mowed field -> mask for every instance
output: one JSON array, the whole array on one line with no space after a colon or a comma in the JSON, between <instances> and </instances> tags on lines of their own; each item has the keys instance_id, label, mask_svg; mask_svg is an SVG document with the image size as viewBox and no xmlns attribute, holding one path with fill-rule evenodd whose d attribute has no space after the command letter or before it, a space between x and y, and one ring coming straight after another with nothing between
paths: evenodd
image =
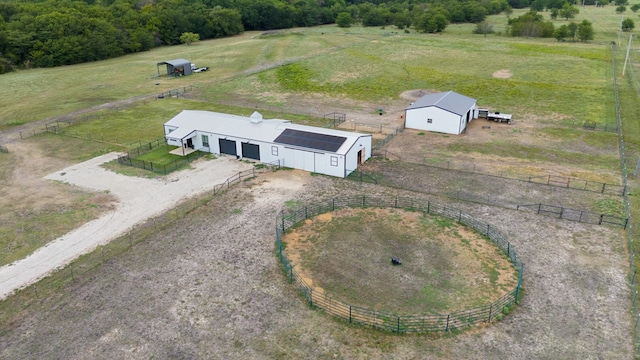
<instances>
[{"instance_id":1,"label":"mowed field","mask_svg":"<svg viewBox=\"0 0 640 360\"><path fill-rule=\"evenodd\" d=\"M55 285L35 285L0 303L0 358L217 358L255 359L387 358L413 359L430 358L634 358L633 329L626 232L619 228L569 222L495 206L494 198L513 199L523 203L547 203L617 216L624 215L623 198L500 179L503 189L496 186L495 178L443 170L431 171L415 164L463 163L479 172L510 177L557 175L621 186L617 133L585 131L583 122L616 125L610 43L618 39L619 16L612 7L586 7L577 18L593 21L597 39L587 44L559 43L552 39L520 39L471 35L472 25L452 25L442 35L407 34L395 28L375 29L326 27L287 30L269 37L254 33L187 46L177 46L91 64L16 72L0 76L0 87L14 89L0 100L0 129L6 133L33 122L102 104L194 85L186 99L147 99L69 127L83 139L43 134L7 144L10 154L0 154L0 205L7 210L0 215L0 263L8 264L110 208L113 197L42 180L42 176L78 161L162 136L162 123L184 109L204 109L248 115L257 108L266 115L325 126L322 115L336 111L348 114L345 129L358 124L399 126L403 109L421 92L453 90L478 99L479 106L514 114L514 125L476 123L461 137L405 130L382 149L400 157L368 163L363 170L390 180L383 186L315 176L296 171L279 171L242 183L124 250L112 250L102 263L80 274L54 273ZM303 203L326 197L374 193L449 202L506 233L525 263L525 298L502 322L456 334L399 336L347 324L308 307L282 274L274 248L274 215L288 203ZM625 81L619 80L628 161L637 161L639 128L635 119L637 53L634 49ZM183 57L212 70L175 80L157 76L156 62ZM488 198L485 204L452 201L455 190ZM497 32L504 28L506 16L490 17ZM630 198L633 205L638 184L630 177ZM616 54L620 68L625 51L619 49ZM627 44L623 33L621 49Z\"/></svg>"}]
</instances>

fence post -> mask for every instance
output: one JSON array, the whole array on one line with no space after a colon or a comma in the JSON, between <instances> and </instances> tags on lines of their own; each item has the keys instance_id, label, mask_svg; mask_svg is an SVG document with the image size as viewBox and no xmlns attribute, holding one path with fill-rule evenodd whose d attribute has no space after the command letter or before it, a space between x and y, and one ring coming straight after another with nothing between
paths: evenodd
<instances>
[{"instance_id":1,"label":"fence post","mask_svg":"<svg viewBox=\"0 0 640 360\"><path fill-rule=\"evenodd\" d=\"M603 221L604 215L605 214L601 214L600 217L598 225L601 225Z\"/></svg>"},{"instance_id":2,"label":"fence post","mask_svg":"<svg viewBox=\"0 0 640 360\"><path fill-rule=\"evenodd\" d=\"M507 242L507 254L509 258L510 256L510 242Z\"/></svg>"},{"instance_id":3,"label":"fence post","mask_svg":"<svg viewBox=\"0 0 640 360\"><path fill-rule=\"evenodd\" d=\"M398 314L397 319L397 332L400 333L400 317Z\"/></svg>"},{"instance_id":4,"label":"fence post","mask_svg":"<svg viewBox=\"0 0 640 360\"><path fill-rule=\"evenodd\" d=\"M450 314L448 314L447 317L446 327L445 332L448 332L449 326Z\"/></svg>"},{"instance_id":5,"label":"fence post","mask_svg":"<svg viewBox=\"0 0 640 360\"><path fill-rule=\"evenodd\" d=\"M284 234L285 229L284 218L284 210L281 211L282 219L282 231Z\"/></svg>"},{"instance_id":6,"label":"fence post","mask_svg":"<svg viewBox=\"0 0 640 360\"><path fill-rule=\"evenodd\" d=\"M427 206L427 213L430 214L430 202L428 199Z\"/></svg>"},{"instance_id":7,"label":"fence post","mask_svg":"<svg viewBox=\"0 0 640 360\"><path fill-rule=\"evenodd\" d=\"M293 267L290 263L289 267L290 265L290 282L293 283Z\"/></svg>"},{"instance_id":8,"label":"fence post","mask_svg":"<svg viewBox=\"0 0 640 360\"><path fill-rule=\"evenodd\" d=\"M363 194L362 201L362 207L365 208L366 206L365 194L364 196Z\"/></svg>"},{"instance_id":9,"label":"fence post","mask_svg":"<svg viewBox=\"0 0 640 360\"><path fill-rule=\"evenodd\" d=\"M548 180L547 185L551 184L550 183L550 173L548 176Z\"/></svg>"},{"instance_id":10,"label":"fence post","mask_svg":"<svg viewBox=\"0 0 640 360\"><path fill-rule=\"evenodd\" d=\"M489 324L491 322L492 308L493 303L492 305L491 303L490 308L488 319Z\"/></svg>"},{"instance_id":11,"label":"fence post","mask_svg":"<svg viewBox=\"0 0 640 360\"><path fill-rule=\"evenodd\" d=\"M539 203L538 206L537 214L539 214L541 209L541 205L543 204Z\"/></svg>"},{"instance_id":12,"label":"fence post","mask_svg":"<svg viewBox=\"0 0 640 360\"><path fill-rule=\"evenodd\" d=\"M487 228L486 235L488 236L490 229L490 224L487 224Z\"/></svg>"},{"instance_id":13,"label":"fence post","mask_svg":"<svg viewBox=\"0 0 640 360\"><path fill-rule=\"evenodd\" d=\"M332 211L335 211L335 198L332 198Z\"/></svg>"},{"instance_id":14,"label":"fence post","mask_svg":"<svg viewBox=\"0 0 640 360\"><path fill-rule=\"evenodd\" d=\"M352 323L352 307L353 306L349 305L349 323Z\"/></svg>"},{"instance_id":15,"label":"fence post","mask_svg":"<svg viewBox=\"0 0 640 360\"><path fill-rule=\"evenodd\" d=\"M308 213L307 209L308 209L306 205L305 208L305 219L308 219Z\"/></svg>"},{"instance_id":16,"label":"fence post","mask_svg":"<svg viewBox=\"0 0 640 360\"><path fill-rule=\"evenodd\" d=\"M313 301L312 296L313 298L312 292L313 294L313 290L311 287L309 290L309 296L310 306L313 307Z\"/></svg>"}]
</instances>

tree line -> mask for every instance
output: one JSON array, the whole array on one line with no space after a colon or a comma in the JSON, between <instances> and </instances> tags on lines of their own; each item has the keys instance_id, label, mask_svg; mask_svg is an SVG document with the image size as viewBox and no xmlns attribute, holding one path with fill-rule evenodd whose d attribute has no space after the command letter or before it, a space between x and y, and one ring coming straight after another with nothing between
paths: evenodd
<instances>
[{"instance_id":1,"label":"tree line","mask_svg":"<svg viewBox=\"0 0 640 360\"><path fill-rule=\"evenodd\" d=\"M442 31L448 22L480 22L489 14L499 13L510 7L510 1L516 1L528 4L526 0L394 0L390 1L371 0L128 0L5 0L0 3L0 74L15 68L50 67L100 60L151 49L158 46L179 44L183 33L197 33L201 40L235 35L250 30L265 30L312 26L334 23L339 14L348 14L352 20L366 26L397 25L400 29L415 26L418 30L429 32Z\"/></svg>"}]
</instances>

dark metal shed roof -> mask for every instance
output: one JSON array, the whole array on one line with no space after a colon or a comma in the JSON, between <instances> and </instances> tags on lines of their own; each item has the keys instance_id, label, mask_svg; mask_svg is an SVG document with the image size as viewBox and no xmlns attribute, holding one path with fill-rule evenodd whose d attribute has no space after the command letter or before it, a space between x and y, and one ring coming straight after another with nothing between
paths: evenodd
<instances>
[{"instance_id":1,"label":"dark metal shed roof","mask_svg":"<svg viewBox=\"0 0 640 360\"><path fill-rule=\"evenodd\" d=\"M470 108L476 103L476 99L465 96L452 91L436 93L426 95L420 98L406 109L407 110L434 106L461 116L465 115Z\"/></svg>"},{"instance_id":2,"label":"dark metal shed roof","mask_svg":"<svg viewBox=\"0 0 640 360\"><path fill-rule=\"evenodd\" d=\"M336 152L346 140L346 137L317 133L291 129L285 129L273 142L278 143L302 147L318 150Z\"/></svg>"},{"instance_id":3,"label":"dark metal shed roof","mask_svg":"<svg viewBox=\"0 0 640 360\"><path fill-rule=\"evenodd\" d=\"M160 62L157 65L168 64L175 67L179 66L183 66L186 65L190 66L191 62L189 60L183 59L176 59L168 61Z\"/></svg>"}]
</instances>

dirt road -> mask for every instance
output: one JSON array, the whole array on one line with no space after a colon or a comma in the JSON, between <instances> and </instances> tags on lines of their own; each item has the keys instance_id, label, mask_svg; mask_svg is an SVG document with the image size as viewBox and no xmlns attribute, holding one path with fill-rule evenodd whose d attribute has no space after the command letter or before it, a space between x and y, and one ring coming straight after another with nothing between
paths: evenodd
<instances>
[{"instance_id":1,"label":"dirt road","mask_svg":"<svg viewBox=\"0 0 640 360\"><path fill-rule=\"evenodd\" d=\"M56 269L63 267L77 257L93 250L98 246L126 233L131 227L171 208L184 199L212 189L217 184L223 183L226 179L241 171L252 168L251 164L224 157L213 160L200 160L193 164L194 169L180 171L169 175L162 179L148 179L124 176L104 169L100 165L116 158L118 153L111 153L71 166L46 176L48 180L64 182L74 186L110 193L118 199L115 209L53 241L26 258L0 268L0 299L5 298L14 291L34 283Z\"/></svg>"}]
</instances>

